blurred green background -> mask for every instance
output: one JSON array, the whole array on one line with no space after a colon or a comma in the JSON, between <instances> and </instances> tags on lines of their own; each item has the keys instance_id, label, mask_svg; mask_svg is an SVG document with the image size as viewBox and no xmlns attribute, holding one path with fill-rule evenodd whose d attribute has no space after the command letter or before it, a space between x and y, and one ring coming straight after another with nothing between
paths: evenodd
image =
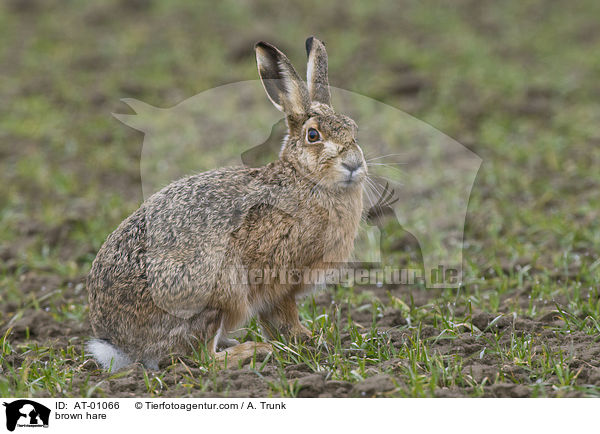
<instances>
[{"instance_id":1,"label":"blurred green background","mask_svg":"<svg viewBox=\"0 0 600 434\"><path fill-rule=\"evenodd\" d=\"M74 269L88 262L108 232L140 202L139 161L143 135L116 122L110 112L129 112L119 99L130 96L160 107L170 107L197 93L222 84L256 78L253 42L262 39L278 44L292 59L304 59L303 41L310 33L321 37L329 46L331 85L373 97L405 111L460 141L485 160L475 185L468 218L470 260L480 265L490 260L513 262L523 256L530 260L542 255L547 268L565 253L576 252L582 256L598 250L599 117L599 2L519 1L490 2L468 1L426 2L289 2L282 6L269 1L163 2L145 0L89 2L13 0L0 5L0 152L1 162L0 231L3 248L20 250L19 262L44 250L48 257ZM35 233L46 234L46 240L25 246L14 240Z\"/></svg>"},{"instance_id":2,"label":"blurred green background","mask_svg":"<svg viewBox=\"0 0 600 434\"><path fill-rule=\"evenodd\" d=\"M465 237L465 290L477 308L490 311L521 309L534 316L537 308L526 299L559 300L571 314L598 316L600 229L600 25L600 1L558 1L306 1L279 2L262 0L204 2L133 0L82 1L14 0L0 2L0 305L0 326L12 325L31 308L44 307L56 321L86 321L86 296L81 284L98 249L108 234L142 201L139 164L143 135L112 118L112 112L131 113L119 98L135 98L160 107L170 107L202 91L227 83L257 78L253 45L258 40L270 41L286 52L293 61L305 58L304 39L314 34L326 42L330 55L331 85L372 97L411 114L462 143L484 159L470 199ZM413 250L403 234L390 235L387 248L409 256ZM590 308L582 308L582 300L591 300Z\"/></svg>"}]
</instances>

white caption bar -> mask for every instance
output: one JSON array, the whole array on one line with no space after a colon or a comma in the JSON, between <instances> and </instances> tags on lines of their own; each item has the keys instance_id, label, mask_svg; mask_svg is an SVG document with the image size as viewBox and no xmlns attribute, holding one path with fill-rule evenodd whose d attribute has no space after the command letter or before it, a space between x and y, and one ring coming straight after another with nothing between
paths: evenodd
<instances>
[{"instance_id":1,"label":"white caption bar","mask_svg":"<svg viewBox=\"0 0 600 434\"><path fill-rule=\"evenodd\" d=\"M51 399L5 398L0 400L6 405L0 409L1 432L30 433L94 433L121 432L126 429L134 429L144 433L194 432L266 432L275 431L288 433L353 432L376 432L380 428L391 429L395 432L431 432L437 429L446 434L481 431L487 433L505 433L508 428L518 432L540 432L544 430L578 432L595 425L597 401L576 399L304 399L250 398L246 399L206 398Z\"/></svg>"}]
</instances>

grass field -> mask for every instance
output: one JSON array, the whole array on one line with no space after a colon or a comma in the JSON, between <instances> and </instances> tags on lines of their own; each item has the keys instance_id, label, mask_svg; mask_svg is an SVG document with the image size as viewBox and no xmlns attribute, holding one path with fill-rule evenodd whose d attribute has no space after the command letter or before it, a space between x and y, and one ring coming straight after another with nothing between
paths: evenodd
<instances>
[{"instance_id":1,"label":"grass field","mask_svg":"<svg viewBox=\"0 0 600 434\"><path fill-rule=\"evenodd\" d=\"M590 0L574 3L556 1L336 2L295 1L285 8L267 0L204 2L128 0L98 2L13 0L0 3L0 396L413 396L600 396L600 118L600 26L600 3ZM160 107L171 107L200 92L224 84L257 78L252 45L261 38L279 46L293 59L304 59L304 39L313 33L328 43L331 84L381 101L406 112L464 144L484 160L472 189L465 226L464 283L460 290L427 290L418 285L329 288L302 301L300 317L315 337L309 344L275 342L276 351L269 358L222 369L203 363L201 354L175 359L156 373L137 365L116 374L103 373L83 352L84 341L90 336L85 278L96 253L109 233L141 203L140 157L144 135L118 122L110 113L128 113L120 98L135 98ZM405 234L389 228L384 246L397 263L413 264L416 247ZM254 321L239 333L243 339L262 339Z\"/></svg>"}]
</instances>

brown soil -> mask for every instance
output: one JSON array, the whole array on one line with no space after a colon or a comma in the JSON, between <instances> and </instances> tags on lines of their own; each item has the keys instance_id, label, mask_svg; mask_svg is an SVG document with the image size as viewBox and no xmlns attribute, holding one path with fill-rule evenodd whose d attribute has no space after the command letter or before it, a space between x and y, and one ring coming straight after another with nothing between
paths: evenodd
<instances>
[{"instance_id":1,"label":"brown soil","mask_svg":"<svg viewBox=\"0 0 600 434\"><path fill-rule=\"evenodd\" d=\"M495 397L531 397L532 388L517 383L531 384L535 382L524 368L492 351L492 335L500 335L499 346L506 346L514 335L529 334L534 342L534 353L541 357L544 346L550 350L563 349L573 356L569 368L578 371L577 384L597 384L600 380L600 349L592 336L575 332L566 337L557 335L552 329L562 325L559 315L551 311L535 320L507 314L489 326L497 316L481 312L472 314L472 324L484 333L471 333L467 328L453 339L444 339L441 327L424 324L420 331L420 339L428 340L435 353L462 358L462 376L480 385L485 379L484 396ZM268 362L260 374L246 366L221 370L205 389L195 388L185 389L176 385L207 377L205 371L191 360L181 359L174 366L165 366L161 396L205 396L258 397L273 394L268 383L279 383L282 374L273 362ZM406 359L394 358L368 368L368 379L355 383L334 380L327 372L315 372L305 364L290 365L285 368L285 376L291 384L297 380L298 397L348 397L403 396L404 384L401 373L408 363ZM48 311L31 309L24 310L22 317L12 323L11 345L16 348L21 344L34 342L57 349L65 349L71 341L79 350L91 332L88 321L82 323L73 321L57 322ZM144 379L144 369L139 365L132 366L128 374L115 379L109 379L110 375L100 371L92 359L82 364L73 360L75 391L80 383L96 384L103 381L98 396L127 397L148 395ZM400 311L387 308L377 321L378 328L389 336L391 345L399 347L408 339L415 339L417 331L408 327ZM37 297L52 288L62 284L55 277L29 274L23 279L21 289ZM86 302L86 292L81 278L79 282L71 282L63 294L67 303L82 304ZM433 294L408 288L390 289L392 295L405 300L412 294L415 304L424 303ZM471 385L465 383L463 387L437 388L435 396L446 397L466 396L474 393ZM2 369L21 366L28 356L14 354L5 358ZM354 310L350 314L355 322L368 326L372 321L371 312ZM317 305L332 309L331 296L327 291L316 296ZM0 307L1 318L11 318L17 306L8 302ZM365 288L384 300L389 289L377 288ZM513 381L498 381L501 375ZM342 335L342 343L350 337ZM545 394L552 395L553 390L547 390ZM50 394L42 392L41 396Z\"/></svg>"}]
</instances>

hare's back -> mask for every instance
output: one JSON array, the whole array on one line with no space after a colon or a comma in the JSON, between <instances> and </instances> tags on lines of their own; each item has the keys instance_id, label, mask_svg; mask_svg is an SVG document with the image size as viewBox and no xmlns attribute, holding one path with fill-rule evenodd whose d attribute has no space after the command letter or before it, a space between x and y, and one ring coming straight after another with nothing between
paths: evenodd
<instances>
[{"instance_id":1,"label":"hare's back","mask_svg":"<svg viewBox=\"0 0 600 434\"><path fill-rule=\"evenodd\" d=\"M202 307L217 300L226 303L226 299L238 296L230 292L235 289L223 284L223 275L236 264L235 254L230 247L230 235L243 221L244 217L253 204L265 200L266 191L255 178L255 169L237 168L221 169L203 173L176 181L149 198L144 205L146 216L146 266L148 285L156 305L178 316L188 317L199 311Z\"/></svg>"},{"instance_id":2,"label":"hare's back","mask_svg":"<svg viewBox=\"0 0 600 434\"><path fill-rule=\"evenodd\" d=\"M252 170L238 167L230 167L202 173L175 181L150 197L145 203L148 234L151 241L161 241L167 245L175 244L181 246L191 242L195 245L222 237L239 225L239 221L254 200L258 200L263 191L258 184Z\"/></svg>"}]
</instances>

